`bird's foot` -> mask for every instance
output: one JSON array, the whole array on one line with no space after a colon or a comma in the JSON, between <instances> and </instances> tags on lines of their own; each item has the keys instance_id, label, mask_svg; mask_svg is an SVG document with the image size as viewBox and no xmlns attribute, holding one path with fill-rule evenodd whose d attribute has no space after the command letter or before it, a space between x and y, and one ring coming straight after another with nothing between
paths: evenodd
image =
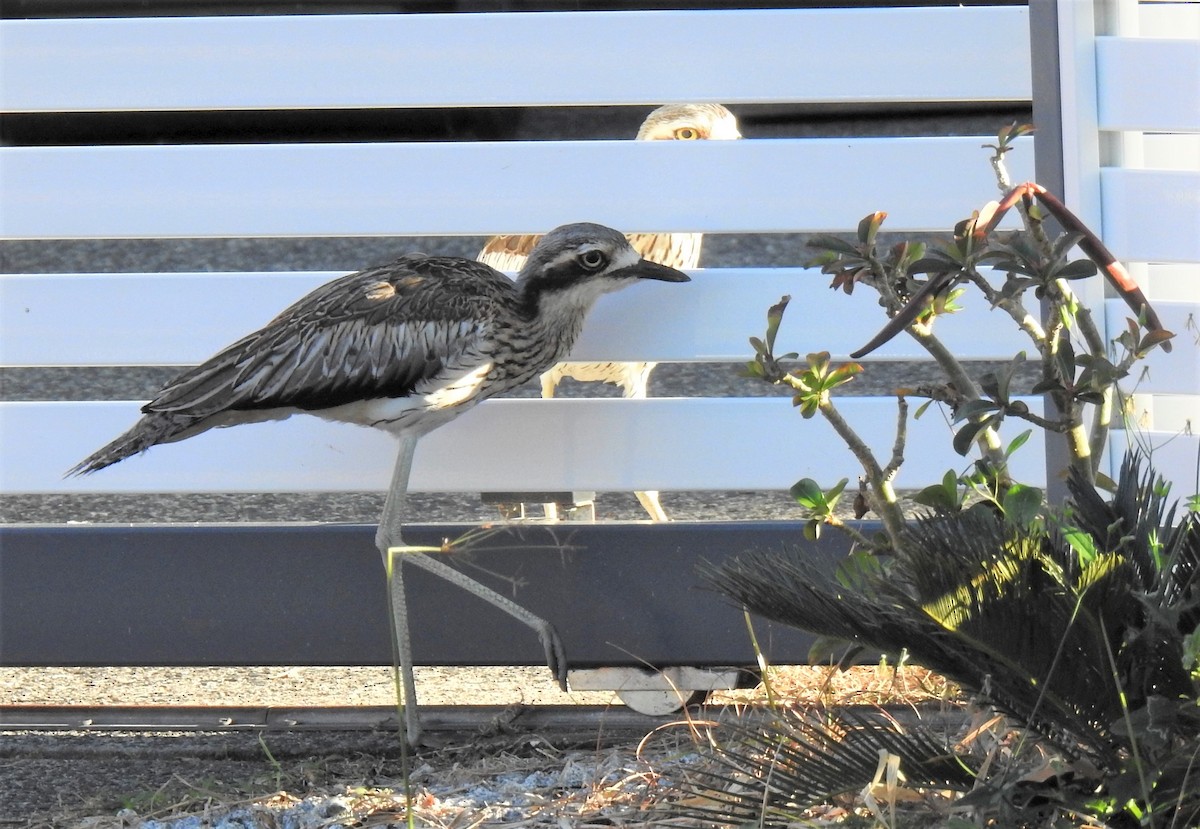
<instances>
[{"instance_id":1,"label":"bird's foot","mask_svg":"<svg viewBox=\"0 0 1200 829\"><path fill-rule=\"evenodd\" d=\"M567 673L568 665L564 646L555 628L550 623L542 621L535 629L543 645L546 658L547 665L555 676L561 690L565 692L568 690L567 681Z\"/></svg>"},{"instance_id":2,"label":"bird's foot","mask_svg":"<svg viewBox=\"0 0 1200 829\"><path fill-rule=\"evenodd\" d=\"M375 543L377 548L381 553L386 561L389 556L389 551L394 549L407 547L408 546L399 531L386 528L381 525L378 529L375 536Z\"/></svg>"}]
</instances>

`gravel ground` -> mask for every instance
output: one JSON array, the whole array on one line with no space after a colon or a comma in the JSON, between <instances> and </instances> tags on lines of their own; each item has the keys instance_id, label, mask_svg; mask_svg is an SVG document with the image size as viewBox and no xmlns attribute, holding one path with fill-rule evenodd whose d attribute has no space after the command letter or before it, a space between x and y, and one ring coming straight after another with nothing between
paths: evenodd
<instances>
[{"instance_id":1,"label":"gravel ground","mask_svg":"<svg viewBox=\"0 0 1200 829\"><path fill-rule=\"evenodd\" d=\"M327 799L352 785L399 788L400 742L393 731L305 732L247 733L38 732L0 731L0 826L121 826L116 813L132 806L145 818L178 802L204 801L207 786L214 801L226 804L286 787L291 794L320 793ZM7 704L191 706L395 706L389 668L274 668L119 668L0 669L0 695ZM414 768L426 770L418 781L443 783L449 771L468 778L463 758L468 746L477 747L475 787L492 786L460 804L464 809L515 794L495 791L495 773L489 778L487 758L506 754L495 749L502 743L523 768L532 757L559 759L572 750L634 743L648 731L620 728L607 733L525 736L519 718L510 731L498 724L487 733L435 733ZM609 704L611 693L562 693L545 669L511 668L471 669L418 668L417 678L422 705L482 705L506 707L511 717L528 706ZM494 739L493 750L481 748Z\"/></svg>"},{"instance_id":2,"label":"gravel ground","mask_svg":"<svg viewBox=\"0 0 1200 829\"><path fill-rule=\"evenodd\" d=\"M641 824L648 805L666 796L672 780L700 759L700 750L689 730L611 706L607 694L563 694L537 669L417 669L421 694L432 706L450 702L493 705L496 716L475 730L431 733L428 746L406 758L394 733L388 730L229 732L0 732L0 826L172 829L260 829L390 825L403 819L404 768L408 768L418 825L437 827L512 824L533 828ZM34 672L0 668L0 687L13 702L218 705L242 704L393 705L387 670L295 667L240 669L39 669L36 688L29 681ZM800 705L914 703L947 698L945 682L918 669L893 670L864 667L839 675L817 668L781 668L772 672L775 693ZM715 694L703 716L727 715L739 704L763 699L761 688ZM561 715L538 718L528 706L588 704L592 717L572 723ZM843 813L834 809L828 824L814 817L813 826L832 825Z\"/></svg>"}]
</instances>

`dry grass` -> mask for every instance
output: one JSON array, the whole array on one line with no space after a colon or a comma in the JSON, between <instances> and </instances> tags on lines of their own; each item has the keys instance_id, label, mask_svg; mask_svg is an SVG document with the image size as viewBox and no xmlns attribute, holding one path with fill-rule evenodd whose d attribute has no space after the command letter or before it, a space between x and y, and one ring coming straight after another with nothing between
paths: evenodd
<instances>
[{"instance_id":1,"label":"dry grass","mask_svg":"<svg viewBox=\"0 0 1200 829\"><path fill-rule=\"evenodd\" d=\"M898 667L885 663L874 665L857 665L842 671L826 666L790 666L768 669L767 679L775 696L789 705L830 707L852 705L919 705L957 700L959 689L942 676L923 668L905 665ZM764 686L760 684L757 688L715 694L712 701L720 703L759 703L767 701Z\"/></svg>"},{"instance_id":2,"label":"dry grass","mask_svg":"<svg viewBox=\"0 0 1200 829\"><path fill-rule=\"evenodd\" d=\"M270 755L267 737L259 773L238 780L192 779L178 773L158 789L128 793L63 808L47 820L26 823L26 827L74 826L101 829L164 825L188 829L216 826L310 829L338 826L375 827L405 825L411 807L414 825L431 829L467 829L497 825L553 829L598 826L637 826L658 815L672 793L673 778L699 759L699 742L689 727L663 728L644 738L634 735L598 735L584 743L567 741L549 734L456 735L451 746L421 752L411 760L406 789L404 769L397 756L322 757L276 760ZM910 667L860 666L841 672L828 668L794 667L771 669L768 677L775 700L800 707L850 705L914 705L951 700L956 692L943 678L922 669ZM850 801L825 805L806 814L807 826L876 826ZM716 694L711 703L737 708L765 703L767 696L762 685L754 689Z\"/></svg>"}]
</instances>

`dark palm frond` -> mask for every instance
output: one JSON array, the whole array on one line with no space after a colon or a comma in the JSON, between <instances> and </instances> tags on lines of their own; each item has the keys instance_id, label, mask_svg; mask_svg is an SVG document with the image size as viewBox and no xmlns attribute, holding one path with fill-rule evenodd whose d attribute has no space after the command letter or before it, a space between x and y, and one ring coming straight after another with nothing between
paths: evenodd
<instances>
[{"instance_id":1,"label":"dark palm frond","mask_svg":"<svg viewBox=\"0 0 1200 829\"><path fill-rule=\"evenodd\" d=\"M1141 599L1144 573L1121 552L1105 552L1102 546L1091 560L1082 559L1067 542L1063 530L1020 529L985 516L931 524L917 521L909 535L909 569L922 574L912 579L927 607L938 619L1019 664L1046 694L1038 706L1060 701L1092 725L1092 736L1100 736L1121 713L1123 692L1127 703L1130 687L1112 668L1110 654L1121 653L1132 632L1141 629L1145 615ZM1165 650L1158 661L1164 665L1172 658ZM955 561L950 567L938 567L938 562ZM1019 709L1011 713L1024 717L1030 713ZM1175 678L1181 676L1176 657Z\"/></svg>"},{"instance_id":2,"label":"dark palm frond","mask_svg":"<svg viewBox=\"0 0 1200 829\"><path fill-rule=\"evenodd\" d=\"M1105 664L1098 658L1092 660L1090 673L1077 671L1073 664L1051 672L1060 640L1055 633L1066 625L1051 623L1069 614L1041 596L1032 601L1011 600L986 578L977 591L967 590L947 602L954 607L944 611L961 614L954 625L939 620L938 612L903 591L882 586L875 596L847 589L811 573L798 555L750 552L702 571L707 580L750 610L771 619L822 635L844 639L894 655L906 650L913 662L938 671L1018 720L1071 747L1070 753L1109 755L1113 748L1104 737L1104 727L1112 718L1107 696L1094 689L1112 686L1108 675L1096 670ZM1026 655L1037 652L1042 670L1035 674L1027 667ZM1071 694L1081 688L1091 693L1080 704Z\"/></svg>"},{"instance_id":3,"label":"dark palm frond","mask_svg":"<svg viewBox=\"0 0 1200 829\"><path fill-rule=\"evenodd\" d=\"M888 568L866 580L843 584L813 571L800 553L747 553L703 569L705 579L748 609L773 620L891 654L906 651L913 662L938 671L1020 723L1057 757L1085 759L1077 768L1093 770L1062 790L1063 803L1085 811L1107 796L1118 811L1153 812L1148 827L1192 825L1200 804L1200 710L1196 706L1197 685L1184 662L1184 641L1200 622L1200 515L1186 514L1176 523L1164 483L1132 456L1126 458L1111 502L1078 478L1072 481L1073 501L1065 510L1049 510L1043 521L1020 526L989 508L919 518L908 523L902 548ZM736 806L741 819L775 825L763 816L795 816L795 806L823 793L849 790L877 767L880 735L860 726L851 739L838 724L836 748L827 734L789 724L792 732L804 731L805 739L780 737L780 727L753 738L742 735L695 781L708 790L729 792L728 802L711 808L714 816ZM1007 799L1015 781L995 774L971 797ZM765 784L768 768L779 789Z\"/></svg>"},{"instance_id":4,"label":"dark palm frond","mask_svg":"<svg viewBox=\"0 0 1200 829\"><path fill-rule=\"evenodd\" d=\"M1114 494L1109 501L1076 470L1072 469L1067 481L1071 504L1071 520L1095 540L1099 549L1121 553L1137 571L1143 590L1153 590L1159 571L1151 543L1163 529L1174 524L1175 507L1167 507L1168 490L1163 479L1151 469L1143 470L1141 453L1128 451L1123 459Z\"/></svg>"},{"instance_id":5,"label":"dark palm frond","mask_svg":"<svg viewBox=\"0 0 1200 829\"><path fill-rule=\"evenodd\" d=\"M756 723L733 721L719 726L707 764L690 770L675 786L680 798L671 805L670 814L712 825L794 826L804 810L841 794L861 791L874 780L882 756L896 755L906 786L916 789L929 788L966 792L975 784L975 772L957 756L948 739L920 723L907 726L881 716L849 710L824 716L784 711Z\"/></svg>"},{"instance_id":6,"label":"dark palm frond","mask_svg":"<svg viewBox=\"0 0 1200 829\"><path fill-rule=\"evenodd\" d=\"M1168 564L1161 588L1161 605L1178 609L1180 631L1185 633L1195 629L1200 623L1200 514L1190 512L1169 534L1167 544Z\"/></svg>"},{"instance_id":7,"label":"dark palm frond","mask_svg":"<svg viewBox=\"0 0 1200 829\"><path fill-rule=\"evenodd\" d=\"M1180 640L1200 624L1200 519L1190 513L1175 523L1175 506L1167 507L1168 487L1150 468L1143 470L1141 453L1130 452L1124 457L1114 496L1108 502L1076 474L1068 481L1073 503L1068 518L1119 559L1134 577L1132 585L1116 579L1096 585L1089 593L1094 613L1111 630L1112 652L1117 654L1117 676L1131 706L1137 707L1155 695L1177 698L1195 692L1180 658Z\"/></svg>"}]
</instances>

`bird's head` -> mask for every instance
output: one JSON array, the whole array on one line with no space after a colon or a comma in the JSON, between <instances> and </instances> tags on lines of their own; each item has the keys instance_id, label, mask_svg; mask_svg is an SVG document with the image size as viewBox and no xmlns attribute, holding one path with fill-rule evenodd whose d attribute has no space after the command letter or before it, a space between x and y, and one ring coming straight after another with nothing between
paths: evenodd
<instances>
[{"instance_id":1,"label":"bird's head","mask_svg":"<svg viewBox=\"0 0 1200 829\"><path fill-rule=\"evenodd\" d=\"M725 107L719 104L671 104L660 107L649 114L636 135L638 140L732 140L741 138L736 117Z\"/></svg>"},{"instance_id":2,"label":"bird's head","mask_svg":"<svg viewBox=\"0 0 1200 829\"><path fill-rule=\"evenodd\" d=\"M685 283L690 278L680 271L642 259L621 233L605 226L591 223L577 223L558 227L543 236L531 252L517 279L518 285L527 298L539 302L546 298L581 307L589 307L600 295L614 291L643 279Z\"/></svg>"}]
</instances>

